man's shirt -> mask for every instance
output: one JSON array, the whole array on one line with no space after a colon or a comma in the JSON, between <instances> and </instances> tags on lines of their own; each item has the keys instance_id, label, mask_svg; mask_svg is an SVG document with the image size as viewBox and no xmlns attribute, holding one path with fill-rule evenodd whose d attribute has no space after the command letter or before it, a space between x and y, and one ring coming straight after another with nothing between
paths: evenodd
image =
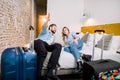
<instances>
[{"instance_id":1,"label":"man's shirt","mask_svg":"<svg viewBox=\"0 0 120 80\"><path fill-rule=\"evenodd\" d=\"M55 38L54 34L53 36L52 34L48 29L46 26L42 26L42 30L41 35L40 33L37 39L40 39L48 43L49 44L55 43L54 42Z\"/></svg>"}]
</instances>

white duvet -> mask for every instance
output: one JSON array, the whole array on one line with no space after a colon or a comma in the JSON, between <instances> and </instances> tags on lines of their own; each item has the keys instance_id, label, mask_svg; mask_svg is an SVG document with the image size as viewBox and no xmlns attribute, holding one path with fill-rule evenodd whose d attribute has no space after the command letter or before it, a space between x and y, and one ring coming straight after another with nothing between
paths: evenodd
<instances>
[{"instance_id":1,"label":"white duvet","mask_svg":"<svg viewBox=\"0 0 120 80\"><path fill-rule=\"evenodd\" d=\"M75 60L72 54L64 51L62 49L59 61L60 67L61 68L75 68L75 64L76 66ZM120 62L120 54L116 53L116 51L114 50L109 50L107 51L103 51L103 55L102 58L105 59L110 59ZM101 59L101 49L97 48L95 48L94 59L92 60L96 60ZM90 55L92 55L92 49L88 47L84 46L82 52L82 53Z\"/></svg>"},{"instance_id":2,"label":"white duvet","mask_svg":"<svg viewBox=\"0 0 120 80\"><path fill-rule=\"evenodd\" d=\"M105 59L110 59L120 62L120 54L116 53L117 49L120 44L120 36L114 36L112 42L110 46L110 49L109 50L105 50L104 49L102 58ZM61 68L75 68L75 63L76 65L75 60L72 54L67 52L63 51L63 49L62 49L60 57L59 62ZM93 44L88 42L86 45L85 43L81 52L83 52L81 53L92 55L93 45L92 47ZM101 49L99 48L95 48L94 59L92 60L96 60L101 59Z\"/></svg>"}]
</instances>

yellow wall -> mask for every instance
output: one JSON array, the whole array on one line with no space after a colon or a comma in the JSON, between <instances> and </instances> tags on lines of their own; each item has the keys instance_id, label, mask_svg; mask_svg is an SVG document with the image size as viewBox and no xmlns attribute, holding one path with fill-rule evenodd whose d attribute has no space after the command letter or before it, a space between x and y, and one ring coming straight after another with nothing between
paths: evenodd
<instances>
[{"instance_id":1,"label":"yellow wall","mask_svg":"<svg viewBox=\"0 0 120 80\"><path fill-rule=\"evenodd\" d=\"M45 15L38 15L38 23L37 32L37 36L41 33L42 29L43 21L43 19Z\"/></svg>"},{"instance_id":2,"label":"yellow wall","mask_svg":"<svg viewBox=\"0 0 120 80\"><path fill-rule=\"evenodd\" d=\"M81 32L86 33L86 32L93 33L94 33L94 30L106 30L104 31L108 34L120 35L120 23L115 23L113 24L107 24L101 25L89 26L85 26L81 27Z\"/></svg>"}]
</instances>

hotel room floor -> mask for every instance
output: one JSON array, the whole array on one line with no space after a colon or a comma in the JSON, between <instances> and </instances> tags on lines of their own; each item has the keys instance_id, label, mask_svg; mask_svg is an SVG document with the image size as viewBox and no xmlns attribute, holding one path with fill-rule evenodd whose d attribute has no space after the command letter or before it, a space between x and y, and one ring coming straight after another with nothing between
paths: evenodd
<instances>
[{"instance_id":1,"label":"hotel room floor","mask_svg":"<svg viewBox=\"0 0 120 80\"><path fill-rule=\"evenodd\" d=\"M57 76L61 79L59 80L83 80L82 75L82 71L81 73L77 73L66 75L61 75ZM46 80L44 76L43 75L42 80ZM0 80L1 80L1 76L0 75Z\"/></svg>"},{"instance_id":2,"label":"hotel room floor","mask_svg":"<svg viewBox=\"0 0 120 80\"><path fill-rule=\"evenodd\" d=\"M61 75L57 76L61 79L59 80L83 80L82 75L82 71L81 73L77 73L66 75ZM41 80L46 80L44 76L43 75L43 79Z\"/></svg>"}]
</instances>

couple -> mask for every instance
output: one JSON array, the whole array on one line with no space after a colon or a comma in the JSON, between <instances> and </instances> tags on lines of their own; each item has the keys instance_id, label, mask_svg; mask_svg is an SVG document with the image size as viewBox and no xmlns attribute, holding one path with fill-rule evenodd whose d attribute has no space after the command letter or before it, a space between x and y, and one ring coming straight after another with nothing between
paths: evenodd
<instances>
[{"instance_id":1,"label":"couple","mask_svg":"<svg viewBox=\"0 0 120 80\"><path fill-rule=\"evenodd\" d=\"M47 55L48 50L49 52L53 52L52 53L47 66L47 71L46 78L49 80L60 80L55 73L56 66L58 63L58 62L60 55L62 47L61 44L57 43L54 43L55 38L54 34L56 33L56 27L58 27L54 24L52 24L48 27L47 28L47 24L50 19L50 14L49 14L45 16L46 20L43 25L42 27L42 31L40 35L34 40L34 49L37 54L37 80L41 80L41 75L43 64L44 61ZM82 63L80 59L80 52L79 54L78 50L81 50L83 45L82 41L78 38L80 37L75 35L76 34L70 33L70 32L68 28L66 27L64 27L62 31L63 40L67 46L63 49L66 51L72 53L76 60L77 64L76 71L80 71L81 69L81 65Z\"/></svg>"}]
</instances>

